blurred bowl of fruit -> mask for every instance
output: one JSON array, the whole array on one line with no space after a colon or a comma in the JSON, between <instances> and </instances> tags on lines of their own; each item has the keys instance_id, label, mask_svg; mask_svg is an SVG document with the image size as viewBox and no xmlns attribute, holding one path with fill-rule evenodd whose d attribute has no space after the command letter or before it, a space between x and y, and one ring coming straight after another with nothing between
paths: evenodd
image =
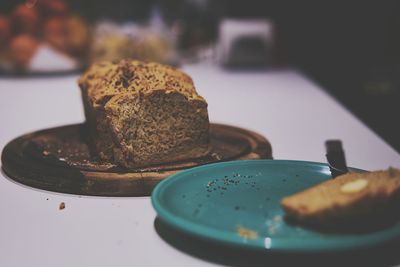
<instances>
[{"instance_id":1,"label":"blurred bowl of fruit","mask_svg":"<svg viewBox=\"0 0 400 267\"><path fill-rule=\"evenodd\" d=\"M11 74L38 74L73 72L81 69L87 64L87 60L92 37L91 29L87 22L80 16L72 11L69 7L67 2L62 0L37 0L16 5L8 14L0 14L0 73Z\"/></svg>"}]
</instances>

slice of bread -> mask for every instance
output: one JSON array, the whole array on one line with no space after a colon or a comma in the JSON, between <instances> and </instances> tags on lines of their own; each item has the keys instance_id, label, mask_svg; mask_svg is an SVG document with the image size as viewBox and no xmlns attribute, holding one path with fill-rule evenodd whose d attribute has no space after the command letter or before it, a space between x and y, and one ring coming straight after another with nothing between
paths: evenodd
<instances>
[{"instance_id":1,"label":"slice of bread","mask_svg":"<svg viewBox=\"0 0 400 267\"><path fill-rule=\"evenodd\" d=\"M388 221L388 218L398 217L395 215L400 213L400 170L391 168L385 171L379 171L359 173L348 173L324 182L306 190L284 198L282 199L281 204L285 211L289 219L299 222L316 226L332 228L333 227L354 226L364 228L369 225L378 225Z\"/></svg>"}]
</instances>

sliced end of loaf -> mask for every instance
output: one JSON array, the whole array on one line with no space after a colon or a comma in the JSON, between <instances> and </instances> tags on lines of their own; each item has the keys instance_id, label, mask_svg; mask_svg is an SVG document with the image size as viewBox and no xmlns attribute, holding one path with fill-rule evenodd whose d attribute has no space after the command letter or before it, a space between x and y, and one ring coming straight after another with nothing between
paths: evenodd
<instances>
[{"instance_id":1,"label":"sliced end of loaf","mask_svg":"<svg viewBox=\"0 0 400 267\"><path fill-rule=\"evenodd\" d=\"M199 157L206 155L209 149L209 135L207 105L204 101L192 100L188 100L185 96L178 92L166 92L163 90L155 90L146 95L140 93L128 94L124 94L113 97L105 106L105 110L108 115L107 119L109 123L115 146L113 153L113 157L116 162L126 167L135 167L147 164L155 164Z\"/></svg>"}]
</instances>

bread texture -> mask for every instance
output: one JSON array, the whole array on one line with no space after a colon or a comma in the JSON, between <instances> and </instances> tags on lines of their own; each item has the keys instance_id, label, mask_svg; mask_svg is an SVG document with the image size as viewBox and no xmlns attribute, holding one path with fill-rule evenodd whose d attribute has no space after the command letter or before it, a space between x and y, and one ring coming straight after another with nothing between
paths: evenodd
<instances>
[{"instance_id":1,"label":"bread texture","mask_svg":"<svg viewBox=\"0 0 400 267\"><path fill-rule=\"evenodd\" d=\"M400 170L391 168L385 171L379 171L359 173L348 173L319 184L313 187L282 199L281 204L289 218L299 222L311 225L329 228L336 227L350 226L362 228L369 224L382 223L397 213L400 205Z\"/></svg>"},{"instance_id":2,"label":"bread texture","mask_svg":"<svg viewBox=\"0 0 400 267\"><path fill-rule=\"evenodd\" d=\"M102 160L112 162L124 167L130 168L200 157L206 155L209 151L209 122L206 101L197 94L192 79L184 73L172 67L155 63L147 63L131 60L122 60L118 62L102 62L96 63L89 68L79 80L87 123L93 140L94 151Z\"/></svg>"}]
</instances>

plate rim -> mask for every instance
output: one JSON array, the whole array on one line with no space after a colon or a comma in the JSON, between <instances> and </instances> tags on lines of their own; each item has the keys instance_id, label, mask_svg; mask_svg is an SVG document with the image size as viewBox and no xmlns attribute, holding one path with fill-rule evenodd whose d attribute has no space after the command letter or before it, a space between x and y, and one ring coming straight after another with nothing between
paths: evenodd
<instances>
[{"instance_id":1,"label":"plate rim","mask_svg":"<svg viewBox=\"0 0 400 267\"><path fill-rule=\"evenodd\" d=\"M359 249L371 247L394 240L400 237L400 224L381 230L356 236L328 236L324 245L319 241L315 241L308 239L300 238L258 237L255 239L245 239L235 235L228 231L224 231L193 222L177 216L164 207L159 198L164 190L172 183L183 176L207 169L219 168L231 165L264 164L288 164L313 165L329 167L329 164L320 162L293 160L283 160L263 159L261 160L239 160L224 162L214 163L196 167L176 173L166 178L155 187L151 195L151 203L156 212L159 219L170 226L176 229L199 238L222 244L254 250L274 252L322 252L341 251ZM264 245L265 238L270 238L272 246ZM355 171L366 171L358 168L349 168Z\"/></svg>"}]
</instances>

